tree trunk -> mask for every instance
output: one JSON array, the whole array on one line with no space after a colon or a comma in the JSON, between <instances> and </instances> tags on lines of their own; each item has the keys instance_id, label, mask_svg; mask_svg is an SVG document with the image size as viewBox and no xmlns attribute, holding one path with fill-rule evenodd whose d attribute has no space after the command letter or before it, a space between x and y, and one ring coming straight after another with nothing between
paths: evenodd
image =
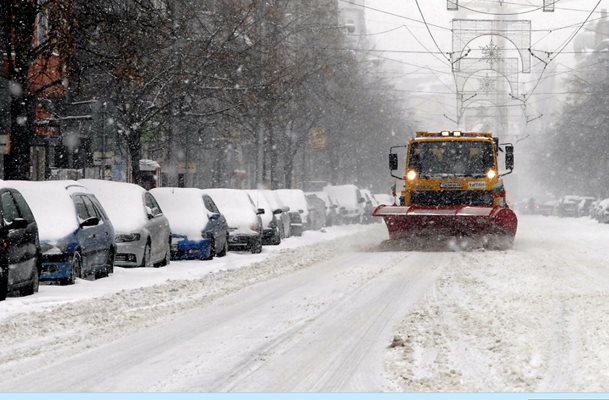
<instances>
[{"instance_id":1,"label":"tree trunk","mask_svg":"<svg viewBox=\"0 0 609 400\"><path fill-rule=\"evenodd\" d=\"M11 132L11 153L5 156L4 163L5 179L10 180L30 180L30 168L31 160L30 149L34 133L34 129L33 122L35 117L33 111L33 107L31 99L11 96L10 114Z\"/></svg>"},{"instance_id":2,"label":"tree trunk","mask_svg":"<svg viewBox=\"0 0 609 400\"><path fill-rule=\"evenodd\" d=\"M129 133L127 141L128 141L128 148L131 162L131 166L132 182L139 185L143 183L142 175L140 170L139 161L141 158L141 146L140 133L133 131Z\"/></svg>"}]
</instances>

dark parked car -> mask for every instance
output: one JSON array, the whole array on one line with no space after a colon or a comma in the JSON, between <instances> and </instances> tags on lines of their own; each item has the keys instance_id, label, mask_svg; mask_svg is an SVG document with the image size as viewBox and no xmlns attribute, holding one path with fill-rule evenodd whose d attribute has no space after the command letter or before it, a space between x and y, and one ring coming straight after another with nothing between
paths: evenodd
<instances>
[{"instance_id":1,"label":"dark parked car","mask_svg":"<svg viewBox=\"0 0 609 400\"><path fill-rule=\"evenodd\" d=\"M10 184L21 192L30 206L38 225L42 258L41 280L57 280L64 284L74 283L76 278L95 278L106 276L113 271L115 252L114 229L102 206L94 195L83 186L75 181L59 181L37 182L14 181Z\"/></svg>"},{"instance_id":2,"label":"dark parked car","mask_svg":"<svg viewBox=\"0 0 609 400\"><path fill-rule=\"evenodd\" d=\"M38 291L41 265L40 251L37 225L34 216L22 195L16 190L10 187L10 182L3 182L0 186L0 235L1 244L0 249L0 301L5 299L9 293L18 291L23 295L29 295Z\"/></svg>"},{"instance_id":3,"label":"dark parked car","mask_svg":"<svg viewBox=\"0 0 609 400\"><path fill-rule=\"evenodd\" d=\"M203 193L210 196L226 219L229 231L229 247L238 250L248 250L254 253L260 253L262 250L262 237L263 227L260 215L265 213L263 208L257 209L250 196L244 190L230 189L214 188L212 189L204 189Z\"/></svg>"},{"instance_id":4,"label":"dark parked car","mask_svg":"<svg viewBox=\"0 0 609 400\"><path fill-rule=\"evenodd\" d=\"M219 211L216 205L209 195L203 193L201 189L191 188L154 188L150 192L159 203L169 221L171 229L172 243L171 254L173 259L208 259L216 256L221 257L227 254L228 246L228 226L225 217Z\"/></svg>"}]
</instances>

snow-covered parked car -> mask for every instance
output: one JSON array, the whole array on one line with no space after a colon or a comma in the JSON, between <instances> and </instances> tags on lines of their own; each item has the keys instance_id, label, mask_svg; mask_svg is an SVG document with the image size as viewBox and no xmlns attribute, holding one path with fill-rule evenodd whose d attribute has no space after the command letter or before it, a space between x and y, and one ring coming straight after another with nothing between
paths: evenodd
<instances>
[{"instance_id":1,"label":"snow-covered parked car","mask_svg":"<svg viewBox=\"0 0 609 400\"><path fill-rule=\"evenodd\" d=\"M364 206L365 200L357 186L350 184L345 184L347 185L325 186L323 190L336 199L339 205L339 209L342 217L347 223L357 223L361 222L364 211Z\"/></svg>"},{"instance_id":2,"label":"snow-covered parked car","mask_svg":"<svg viewBox=\"0 0 609 400\"><path fill-rule=\"evenodd\" d=\"M94 193L104 208L110 219L114 228L115 234L116 253L114 262L116 266L129 267L140 267L163 266L168 265L170 258L170 230L169 223L153 196L141 186L129 183L90 179L84 179L77 181Z\"/></svg>"},{"instance_id":3,"label":"snow-covered parked car","mask_svg":"<svg viewBox=\"0 0 609 400\"><path fill-rule=\"evenodd\" d=\"M32 212L23 196L15 189L11 187L11 181L0 183L0 240L5 245L0 247L0 301L5 300L8 294L18 292L23 295L30 295L38 291L41 268L41 259L37 224Z\"/></svg>"},{"instance_id":4,"label":"snow-covered parked car","mask_svg":"<svg viewBox=\"0 0 609 400\"><path fill-rule=\"evenodd\" d=\"M601 223L609 223L609 198L601 200L598 204L598 206L596 212L596 219Z\"/></svg>"},{"instance_id":5,"label":"snow-covered parked car","mask_svg":"<svg viewBox=\"0 0 609 400\"><path fill-rule=\"evenodd\" d=\"M360 191L365 201L363 204L363 209L362 222L367 223L371 223L377 221L372 215L372 211L378 206L378 203L371 193L369 189L361 189Z\"/></svg>"},{"instance_id":6,"label":"snow-covered parked car","mask_svg":"<svg viewBox=\"0 0 609 400\"><path fill-rule=\"evenodd\" d=\"M281 240L287 238L291 236L290 219L289 212L290 208L282 203L278 195L272 190L259 190L264 195L271 206L276 216L278 223ZM281 211L281 213L277 212Z\"/></svg>"},{"instance_id":7,"label":"snow-covered parked car","mask_svg":"<svg viewBox=\"0 0 609 400\"><path fill-rule=\"evenodd\" d=\"M265 213L264 209L260 208L256 208L251 198L244 190L232 189L212 188L214 189L203 189L203 193L208 195L213 199L219 210L225 217L228 225L229 235L229 248L244 250L248 250L254 253L260 253L262 250L262 223L260 215Z\"/></svg>"},{"instance_id":8,"label":"snow-covered parked car","mask_svg":"<svg viewBox=\"0 0 609 400\"><path fill-rule=\"evenodd\" d=\"M566 195L559 199L555 207L554 214L560 217L578 217L578 205L583 197L575 195Z\"/></svg>"},{"instance_id":9,"label":"snow-covered parked car","mask_svg":"<svg viewBox=\"0 0 609 400\"><path fill-rule=\"evenodd\" d=\"M116 248L114 241L114 230L111 222L102 206L92 192L76 181L56 181L38 182L12 181L10 185L20 191L30 206L38 225L42 260L42 264L40 280L57 280L65 284L75 283L75 278L106 276L112 273Z\"/></svg>"},{"instance_id":10,"label":"snow-covered parked car","mask_svg":"<svg viewBox=\"0 0 609 400\"><path fill-rule=\"evenodd\" d=\"M583 196L585 197L581 197L581 199L577 206L577 212L579 217L590 216L592 206L596 199L597 198L593 197Z\"/></svg>"},{"instance_id":11,"label":"snow-covered parked car","mask_svg":"<svg viewBox=\"0 0 609 400\"><path fill-rule=\"evenodd\" d=\"M275 192L283 203L290 208L289 214L291 223L290 225L293 236L301 236L303 232L309 228L309 207L304 192L298 189L278 189L273 191Z\"/></svg>"},{"instance_id":12,"label":"snow-covered parked car","mask_svg":"<svg viewBox=\"0 0 609 400\"><path fill-rule=\"evenodd\" d=\"M321 198L314 194L305 194L308 204L310 212L309 213L309 228L312 230L320 230L326 226L326 207L325 203Z\"/></svg>"},{"instance_id":13,"label":"snow-covered parked car","mask_svg":"<svg viewBox=\"0 0 609 400\"><path fill-rule=\"evenodd\" d=\"M310 192L306 195L315 195L323 201L325 205L325 226L331 226L340 224L340 220L338 212L338 205L336 201L332 198L326 192L322 191L315 192Z\"/></svg>"},{"instance_id":14,"label":"snow-covered parked car","mask_svg":"<svg viewBox=\"0 0 609 400\"><path fill-rule=\"evenodd\" d=\"M228 229L226 218L220 212L212 198L200 189L194 188L153 188L150 192L159 203L169 221L172 240L171 255L172 259L209 259L215 256L221 257L227 254L228 248Z\"/></svg>"},{"instance_id":15,"label":"snow-covered parked car","mask_svg":"<svg viewBox=\"0 0 609 400\"><path fill-rule=\"evenodd\" d=\"M279 245L281 242L281 236L279 226L279 222L277 216L282 213L282 209L274 209L262 190L245 190L253 201L256 208L261 208L265 210L264 214L260 215L263 226L262 241L262 245Z\"/></svg>"}]
</instances>

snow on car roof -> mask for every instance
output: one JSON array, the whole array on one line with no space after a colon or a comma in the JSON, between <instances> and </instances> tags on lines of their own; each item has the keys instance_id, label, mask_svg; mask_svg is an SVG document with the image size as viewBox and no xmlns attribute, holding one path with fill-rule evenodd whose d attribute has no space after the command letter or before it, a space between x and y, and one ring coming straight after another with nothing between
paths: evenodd
<instances>
[{"instance_id":1,"label":"snow on car roof","mask_svg":"<svg viewBox=\"0 0 609 400\"><path fill-rule=\"evenodd\" d=\"M247 226L257 221L255 210L255 206L248 194L244 191L236 189L231 189L214 188L210 189L202 189L203 193L208 194L213 199L219 210L225 217L229 226L233 228L239 226Z\"/></svg>"},{"instance_id":2,"label":"snow on car roof","mask_svg":"<svg viewBox=\"0 0 609 400\"><path fill-rule=\"evenodd\" d=\"M273 209L282 209L287 208L289 211L289 206L283 203L278 195L272 190L262 190L262 191L265 195L273 207Z\"/></svg>"},{"instance_id":3,"label":"snow on car roof","mask_svg":"<svg viewBox=\"0 0 609 400\"><path fill-rule=\"evenodd\" d=\"M17 189L24 197L32 210L38 226L40 240L56 240L68 236L79 228L79 223L70 193L79 192L91 193L76 181L46 181L42 182L32 181L3 181L3 186Z\"/></svg>"},{"instance_id":4,"label":"snow on car roof","mask_svg":"<svg viewBox=\"0 0 609 400\"><path fill-rule=\"evenodd\" d=\"M305 195L303 191L298 189L279 189L275 191L283 203L289 206L291 211L296 211L303 210L303 214L304 216L308 215L308 206Z\"/></svg>"},{"instance_id":5,"label":"snow on car roof","mask_svg":"<svg viewBox=\"0 0 609 400\"><path fill-rule=\"evenodd\" d=\"M173 234L185 235L190 239L200 239L203 230L209 222L208 215L209 211L205 207L203 201L203 193L201 189L193 188L154 188L149 191L158 202L164 214L168 220Z\"/></svg>"},{"instance_id":6,"label":"snow on car roof","mask_svg":"<svg viewBox=\"0 0 609 400\"><path fill-rule=\"evenodd\" d=\"M269 225L268 224L272 221L273 217L273 208L267 198L261 190L251 189L253 190L246 190L252 200L257 208L263 208L266 212L260 216L265 227Z\"/></svg>"},{"instance_id":7,"label":"snow on car roof","mask_svg":"<svg viewBox=\"0 0 609 400\"><path fill-rule=\"evenodd\" d=\"M314 195L318 197L322 200L323 200L326 206L326 207L330 207L334 204L333 203L328 194L328 193L322 191L319 191L315 192L305 192L305 195Z\"/></svg>"},{"instance_id":8,"label":"snow on car roof","mask_svg":"<svg viewBox=\"0 0 609 400\"><path fill-rule=\"evenodd\" d=\"M352 184L345 184L347 185L327 186L322 189L335 198L341 206L353 208L357 208L359 204L357 197L357 193L358 187Z\"/></svg>"},{"instance_id":9,"label":"snow on car roof","mask_svg":"<svg viewBox=\"0 0 609 400\"><path fill-rule=\"evenodd\" d=\"M139 231L145 224L147 220L147 216L145 210L144 195L147 190L137 185L124 182L118 182L95 179L82 179L77 182L79 182L92 192L93 192L104 208L110 219L114 228L116 233L129 233Z\"/></svg>"}]
</instances>

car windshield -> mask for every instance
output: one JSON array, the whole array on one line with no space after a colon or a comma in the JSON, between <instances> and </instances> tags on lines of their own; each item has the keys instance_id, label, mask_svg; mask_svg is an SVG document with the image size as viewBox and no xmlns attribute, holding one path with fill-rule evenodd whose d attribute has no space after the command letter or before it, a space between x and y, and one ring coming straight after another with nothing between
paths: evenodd
<instances>
[{"instance_id":1,"label":"car windshield","mask_svg":"<svg viewBox=\"0 0 609 400\"><path fill-rule=\"evenodd\" d=\"M421 142L415 142L410 149L410 159L409 168L416 170L421 177L442 177L446 176L463 177L481 177L485 175L489 169L494 168L494 161L491 144L486 141L423 141Z\"/></svg>"}]
</instances>

